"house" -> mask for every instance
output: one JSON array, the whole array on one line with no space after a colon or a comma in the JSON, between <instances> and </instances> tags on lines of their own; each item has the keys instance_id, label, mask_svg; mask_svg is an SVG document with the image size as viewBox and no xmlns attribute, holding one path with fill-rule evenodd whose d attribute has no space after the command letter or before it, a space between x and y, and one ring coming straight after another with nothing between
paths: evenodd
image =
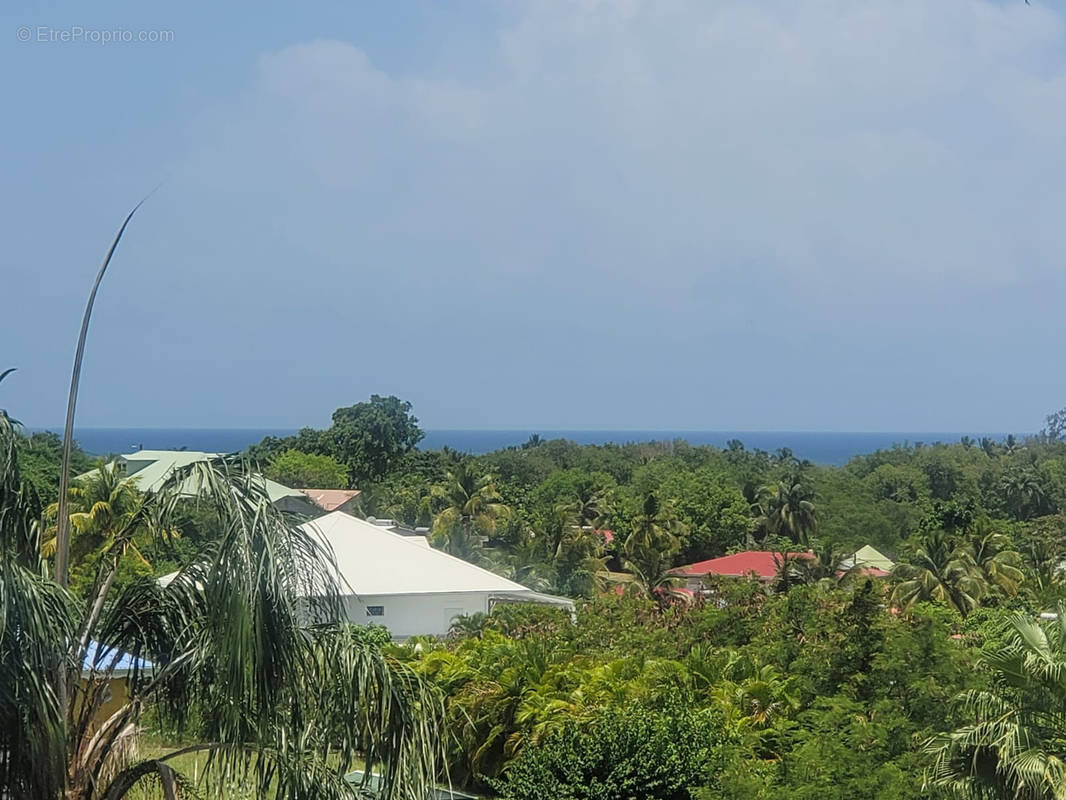
<instances>
[{"instance_id":1,"label":"house","mask_svg":"<svg viewBox=\"0 0 1066 800\"><path fill-rule=\"evenodd\" d=\"M89 642L82 664L81 677L81 689L84 695L94 688L102 690L101 704L93 716L92 724L94 728L100 727L114 714L126 705L130 699L129 683L131 674L135 671L150 671L154 665L143 659L137 659L127 654L103 648L96 642Z\"/></svg>"},{"instance_id":2,"label":"house","mask_svg":"<svg viewBox=\"0 0 1066 800\"><path fill-rule=\"evenodd\" d=\"M682 566L670 571L671 575L684 578L686 587L695 590L700 589L708 576L754 579L768 584L777 577L784 557L791 559L813 559L815 554L808 552L791 552L783 554L775 551L744 551L729 555ZM839 564L841 572L857 566L862 576L878 578L888 577L895 563L871 546L865 546Z\"/></svg>"},{"instance_id":3,"label":"house","mask_svg":"<svg viewBox=\"0 0 1066 800\"><path fill-rule=\"evenodd\" d=\"M703 587L705 579L710 576L753 579L763 582L770 582L778 575L782 561L782 553L770 551L744 551L729 555L681 566L671 570L670 574L674 576L684 578L686 588L697 590ZM783 555L788 558L811 558L813 554L806 552L792 552Z\"/></svg>"},{"instance_id":4,"label":"house","mask_svg":"<svg viewBox=\"0 0 1066 800\"><path fill-rule=\"evenodd\" d=\"M218 458L221 454L182 450L141 450L136 452L118 456L117 463L124 466L128 480L140 491L150 492L160 489L175 471L198 462ZM322 512L305 493L263 477L264 487L272 503L281 510L312 517ZM196 494L198 490L191 477L182 488L183 493L191 496ZM77 477L87 477L91 472Z\"/></svg>"},{"instance_id":5,"label":"house","mask_svg":"<svg viewBox=\"0 0 1066 800\"><path fill-rule=\"evenodd\" d=\"M853 565L861 568L863 572L878 576L884 576L891 572L895 566L895 562L891 559L871 546L866 544L841 564L846 569L850 569Z\"/></svg>"},{"instance_id":6,"label":"house","mask_svg":"<svg viewBox=\"0 0 1066 800\"><path fill-rule=\"evenodd\" d=\"M424 536L403 535L388 527L354 517L341 511L334 511L300 526L331 550L339 571L346 614L350 621L360 624L374 623L386 626L395 638L400 639L415 635L446 635L455 617L489 612L499 603L528 602L554 606L573 611L573 603L569 599L539 593L468 562L433 548Z\"/></svg>"},{"instance_id":7,"label":"house","mask_svg":"<svg viewBox=\"0 0 1066 800\"><path fill-rule=\"evenodd\" d=\"M321 509L326 512L341 511L351 514L357 509L360 490L326 489L303 488L299 490Z\"/></svg>"}]
</instances>

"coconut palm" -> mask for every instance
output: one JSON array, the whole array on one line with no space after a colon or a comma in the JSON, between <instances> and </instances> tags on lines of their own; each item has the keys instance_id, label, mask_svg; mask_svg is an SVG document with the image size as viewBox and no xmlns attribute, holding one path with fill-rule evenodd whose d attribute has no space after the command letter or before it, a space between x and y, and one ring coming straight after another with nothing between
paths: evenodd
<instances>
[{"instance_id":1,"label":"coconut palm","mask_svg":"<svg viewBox=\"0 0 1066 800\"><path fill-rule=\"evenodd\" d=\"M453 539L467 543L470 537L490 537L496 532L498 522L510 515L511 511L496 488L494 475L476 473L472 460L456 460L446 474L446 481L432 490L433 495L441 509L435 516L431 537L436 545L447 548Z\"/></svg>"},{"instance_id":2,"label":"coconut palm","mask_svg":"<svg viewBox=\"0 0 1066 800\"><path fill-rule=\"evenodd\" d=\"M785 591L793 585L817 585L826 588L832 588L851 581L861 573L861 568L855 564L850 553L836 550L832 542L826 541L816 547L808 554L794 554L782 553L778 560L778 573L773 584L776 591Z\"/></svg>"},{"instance_id":3,"label":"coconut palm","mask_svg":"<svg viewBox=\"0 0 1066 800\"><path fill-rule=\"evenodd\" d=\"M1045 490L1036 473L1031 469L1011 469L1004 474L999 487L1007 510L1018 519L1027 520L1048 511L1048 500Z\"/></svg>"},{"instance_id":4,"label":"coconut palm","mask_svg":"<svg viewBox=\"0 0 1066 800\"><path fill-rule=\"evenodd\" d=\"M757 515L757 528L763 532L762 538L770 534L786 536L805 547L817 527L817 516L812 494L808 487L802 483L797 475L792 475L774 484L763 486L759 491L753 509Z\"/></svg>"},{"instance_id":5,"label":"coconut palm","mask_svg":"<svg viewBox=\"0 0 1066 800\"><path fill-rule=\"evenodd\" d=\"M1051 541L1041 538L1028 538L1023 547L1022 554L1024 559L1026 580L1024 586L1027 595L1043 608L1051 607L1062 596L1063 580L1063 569L1061 563L1061 548Z\"/></svg>"},{"instance_id":6,"label":"coconut palm","mask_svg":"<svg viewBox=\"0 0 1066 800\"><path fill-rule=\"evenodd\" d=\"M19 478L16 454L18 435L6 417L0 417L0 796L74 800L120 800L146 780L161 784L167 798L177 798L188 781L174 766L177 755L198 750L207 757L206 776L238 784L244 784L262 798L337 798L355 796L341 776L360 757L382 774L390 798L424 790L435 774L437 699L414 676L344 624L334 565L314 536L288 524L244 463L227 460L192 465L111 529L84 604L47 575L40 551L39 506ZM166 581L142 580L116 589L115 578L122 555L136 531L163 532L182 501L176 488L190 475L204 491L197 502L217 519L217 533L194 561ZM128 745L147 709L177 727L198 720L193 746L132 761ZM121 657L128 662L128 697L105 715L102 709Z\"/></svg>"},{"instance_id":7,"label":"coconut palm","mask_svg":"<svg viewBox=\"0 0 1066 800\"><path fill-rule=\"evenodd\" d=\"M918 542L908 560L897 565L893 572L898 581L893 593L893 601L906 610L918 602L941 602L953 608L964 616L977 606L988 587L987 580L974 560L973 552L963 548L957 548L953 540L943 531L936 531L926 535Z\"/></svg>"},{"instance_id":8,"label":"coconut palm","mask_svg":"<svg viewBox=\"0 0 1066 800\"><path fill-rule=\"evenodd\" d=\"M605 585L606 566L607 558L603 556L603 538L591 528L573 527L563 537L553 565L556 575L555 589L566 595L589 597L602 590Z\"/></svg>"},{"instance_id":9,"label":"coconut palm","mask_svg":"<svg viewBox=\"0 0 1066 800\"><path fill-rule=\"evenodd\" d=\"M137 544L143 542L145 527L137 523L145 499L114 465L105 465L78 480L68 491L68 508L70 513L72 573L79 576L72 581L78 586L91 579L91 572L100 556L114 548L117 536L132 529L132 534L123 536L122 555L130 554L144 573L151 572L151 565ZM42 543L42 553L47 557L55 556L57 523L46 528ZM46 510L46 517L54 519L58 512L58 503L53 503Z\"/></svg>"},{"instance_id":10,"label":"coconut palm","mask_svg":"<svg viewBox=\"0 0 1066 800\"><path fill-rule=\"evenodd\" d=\"M987 532L974 537L967 545L968 549L973 561L981 572L990 590L996 591L1006 597L1012 597L1016 595L1026 577L1021 556L1014 548L1009 538L1005 534L994 532Z\"/></svg>"},{"instance_id":11,"label":"coconut palm","mask_svg":"<svg viewBox=\"0 0 1066 800\"><path fill-rule=\"evenodd\" d=\"M993 677L989 689L967 691L956 698L959 713L968 721L952 732L930 739L925 748L934 756L927 783L951 796L979 800L1011 797L1026 800L1052 800L1066 796L1066 617L1066 608L1060 608L1057 621L1041 624L1022 614L1014 618L1010 639L997 651L982 657Z\"/></svg>"},{"instance_id":12,"label":"coconut palm","mask_svg":"<svg viewBox=\"0 0 1066 800\"><path fill-rule=\"evenodd\" d=\"M668 574L673 565L672 558L680 549L680 541L676 533L680 528L680 524L669 506L662 506L655 494L649 493L643 502L641 512L632 521L632 529L623 546L624 557L627 568L633 572L642 588L650 595L657 596L670 593L679 581Z\"/></svg>"},{"instance_id":13,"label":"coconut palm","mask_svg":"<svg viewBox=\"0 0 1066 800\"><path fill-rule=\"evenodd\" d=\"M518 543L507 551L499 550L491 550L491 567L496 573L536 591L549 591L554 587L556 576L555 569L551 562L545 559L539 543L534 537L527 535L521 538Z\"/></svg>"},{"instance_id":14,"label":"coconut palm","mask_svg":"<svg viewBox=\"0 0 1066 800\"><path fill-rule=\"evenodd\" d=\"M598 525L608 514L610 510L610 489L594 475L588 475L582 480L578 481L571 496L560 501L559 507L570 515L575 525L582 527Z\"/></svg>"}]
</instances>

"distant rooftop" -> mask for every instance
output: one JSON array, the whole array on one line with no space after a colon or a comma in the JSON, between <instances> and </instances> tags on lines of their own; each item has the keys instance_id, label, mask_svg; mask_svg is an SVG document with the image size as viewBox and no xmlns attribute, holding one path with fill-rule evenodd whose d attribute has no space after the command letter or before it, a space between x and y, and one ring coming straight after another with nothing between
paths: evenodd
<instances>
[{"instance_id":1,"label":"distant rooftop","mask_svg":"<svg viewBox=\"0 0 1066 800\"><path fill-rule=\"evenodd\" d=\"M148 492L160 489L175 471L195 463L218 458L222 454L188 450L140 450L119 456L119 461L126 465L129 481L140 491ZM265 488L271 502L276 503L283 498L294 497L306 503L307 499L302 492L288 487L264 477L260 476L264 482ZM191 495L197 493L197 488L188 483L181 488L183 492Z\"/></svg>"},{"instance_id":2,"label":"distant rooftop","mask_svg":"<svg viewBox=\"0 0 1066 800\"><path fill-rule=\"evenodd\" d=\"M361 494L360 490L303 488L299 490L313 501L319 507L328 512L336 510Z\"/></svg>"},{"instance_id":3,"label":"distant rooftop","mask_svg":"<svg viewBox=\"0 0 1066 800\"><path fill-rule=\"evenodd\" d=\"M519 600L523 599L571 607L571 600L540 594L490 571L427 545L424 538L399 535L387 527L336 511L301 525L302 529L326 545L333 556L344 585L355 595L399 595L486 592L498 597Z\"/></svg>"},{"instance_id":4,"label":"distant rooftop","mask_svg":"<svg viewBox=\"0 0 1066 800\"><path fill-rule=\"evenodd\" d=\"M725 577L749 577L753 575L761 580L772 580L778 573L782 558L782 553L768 551L742 551L734 554L681 566L671 571L673 575L696 578L711 575L717 575ZM804 552L792 552L784 555L790 558L811 558L812 554Z\"/></svg>"},{"instance_id":5,"label":"distant rooftop","mask_svg":"<svg viewBox=\"0 0 1066 800\"><path fill-rule=\"evenodd\" d=\"M100 670L110 669L116 676L135 670L147 670L153 667L152 663L144 659L135 658L127 654L101 645L94 641L90 641L83 660L82 671L87 673L95 669Z\"/></svg>"}]
</instances>

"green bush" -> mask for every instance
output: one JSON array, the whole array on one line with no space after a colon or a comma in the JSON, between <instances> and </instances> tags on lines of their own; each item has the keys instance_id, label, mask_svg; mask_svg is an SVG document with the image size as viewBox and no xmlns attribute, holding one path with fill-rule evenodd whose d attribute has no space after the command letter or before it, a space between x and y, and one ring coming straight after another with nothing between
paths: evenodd
<instances>
[{"instance_id":1,"label":"green bush","mask_svg":"<svg viewBox=\"0 0 1066 800\"><path fill-rule=\"evenodd\" d=\"M561 731L546 738L542 743L528 745L506 769L503 778L493 782L494 789L509 800L690 800L690 788L706 783L708 774L715 771L723 735L719 718L711 711L693 711L678 704L661 712L644 709L609 709L602 712L589 725L570 720Z\"/></svg>"}]
</instances>

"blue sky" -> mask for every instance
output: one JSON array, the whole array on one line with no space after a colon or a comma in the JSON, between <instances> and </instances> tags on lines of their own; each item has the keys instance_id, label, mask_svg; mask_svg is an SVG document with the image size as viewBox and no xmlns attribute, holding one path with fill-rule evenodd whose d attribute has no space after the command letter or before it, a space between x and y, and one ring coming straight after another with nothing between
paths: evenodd
<instances>
[{"instance_id":1,"label":"blue sky","mask_svg":"<svg viewBox=\"0 0 1066 800\"><path fill-rule=\"evenodd\" d=\"M904 0L648 0L417 3L214 4L56 3L1 11L0 232L4 241L0 365L20 368L1 388L0 404L33 426L61 422L74 340L92 275L122 215L148 190L163 182L131 227L98 299L84 370L78 423L88 426L289 427L326 424L331 410L379 392L409 399L428 428L840 430L1032 430L1066 401L1066 376L1061 367L1066 281L1066 5L1046 3ZM170 31L168 42L41 41L79 28L85 40L99 31Z\"/></svg>"}]
</instances>

